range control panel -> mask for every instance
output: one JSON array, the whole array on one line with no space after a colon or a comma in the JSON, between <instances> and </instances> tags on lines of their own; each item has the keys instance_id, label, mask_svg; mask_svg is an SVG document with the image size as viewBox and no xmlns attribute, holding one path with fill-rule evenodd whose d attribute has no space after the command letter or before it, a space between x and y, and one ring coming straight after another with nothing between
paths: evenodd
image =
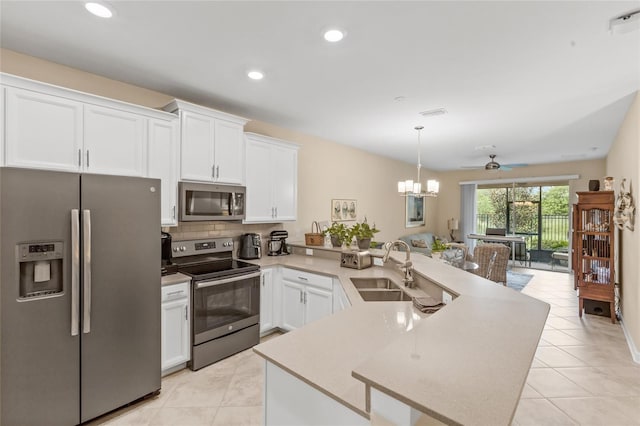
<instances>
[{"instance_id":1,"label":"range control panel","mask_svg":"<svg viewBox=\"0 0 640 426\"><path fill-rule=\"evenodd\" d=\"M233 250L233 242L231 238L227 237L218 237L220 238L215 238L203 240L195 240L173 241L172 244L172 257L182 257L186 256L208 254L230 252Z\"/></svg>"}]
</instances>

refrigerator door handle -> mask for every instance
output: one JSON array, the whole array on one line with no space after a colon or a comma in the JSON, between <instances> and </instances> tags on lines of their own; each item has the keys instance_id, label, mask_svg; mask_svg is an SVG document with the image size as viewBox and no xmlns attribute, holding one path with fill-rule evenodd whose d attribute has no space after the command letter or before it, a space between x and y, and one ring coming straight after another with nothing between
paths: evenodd
<instances>
[{"instance_id":1,"label":"refrigerator door handle","mask_svg":"<svg viewBox=\"0 0 640 426\"><path fill-rule=\"evenodd\" d=\"M91 310L91 223L90 210L83 210L83 242L84 246L83 267L83 333L87 334L90 332Z\"/></svg>"},{"instance_id":2,"label":"refrigerator door handle","mask_svg":"<svg viewBox=\"0 0 640 426\"><path fill-rule=\"evenodd\" d=\"M80 272L79 225L79 209L71 209L71 259L72 263L71 280L71 336L77 336L79 332L79 276Z\"/></svg>"}]
</instances>

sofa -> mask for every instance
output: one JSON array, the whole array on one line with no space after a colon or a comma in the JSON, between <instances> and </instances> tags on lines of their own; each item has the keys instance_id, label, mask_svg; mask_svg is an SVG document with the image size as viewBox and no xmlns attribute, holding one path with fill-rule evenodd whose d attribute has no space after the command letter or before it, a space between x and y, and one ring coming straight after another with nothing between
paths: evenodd
<instances>
[{"instance_id":1,"label":"sofa","mask_svg":"<svg viewBox=\"0 0 640 426\"><path fill-rule=\"evenodd\" d=\"M434 234L427 232L423 233L418 233L406 235L398 238L408 244L412 253L421 253L428 256L431 256L431 248L434 241ZM404 247L398 247L399 250L404 251Z\"/></svg>"}]
</instances>

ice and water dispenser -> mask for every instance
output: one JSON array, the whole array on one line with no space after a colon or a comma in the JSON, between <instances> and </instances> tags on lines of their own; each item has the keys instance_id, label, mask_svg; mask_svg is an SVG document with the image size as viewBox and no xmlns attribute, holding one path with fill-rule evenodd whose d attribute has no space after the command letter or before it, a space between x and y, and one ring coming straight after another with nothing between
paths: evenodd
<instances>
[{"instance_id":1,"label":"ice and water dispenser","mask_svg":"<svg viewBox=\"0 0 640 426\"><path fill-rule=\"evenodd\" d=\"M17 254L20 274L19 291L19 299L29 299L62 294L63 290L63 278L62 274L63 262L63 242L37 242L18 244L17 248L18 250Z\"/></svg>"}]
</instances>

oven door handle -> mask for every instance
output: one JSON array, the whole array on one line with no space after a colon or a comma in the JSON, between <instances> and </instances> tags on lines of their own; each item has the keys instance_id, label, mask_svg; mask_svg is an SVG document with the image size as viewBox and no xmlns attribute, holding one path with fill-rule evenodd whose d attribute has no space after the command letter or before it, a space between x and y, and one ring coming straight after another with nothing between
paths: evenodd
<instances>
[{"instance_id":1,"label":"oven door handle","mask_svg":"<svg viewBox=\"0 0 640 426\"><path fill-rule=\"evenodd\" d=\"M199 289L219 285L240 281L257 277L258 277L262 274L259 270L258 272L247 274L232 277L232 278L225 279L200 282L196 284L196 289Z\"/></svg>"}]
</instances>

